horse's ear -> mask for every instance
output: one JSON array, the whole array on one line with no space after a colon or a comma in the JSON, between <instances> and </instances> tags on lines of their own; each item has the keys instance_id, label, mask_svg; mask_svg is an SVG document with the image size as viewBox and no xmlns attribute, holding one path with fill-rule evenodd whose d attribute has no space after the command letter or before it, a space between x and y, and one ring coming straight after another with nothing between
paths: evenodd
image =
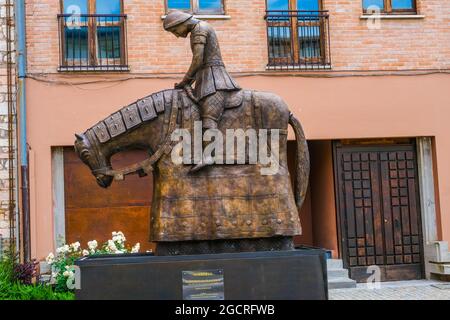
<instances>
[{"instance_id":1,"label":"horse's ear","mask_svg":"<svg viewBox=\"0 0 450 320\"><path fill-rule=\"evenodd\" d=\"M76 139L79 141L83 141L83 137L81 135L77 134L75 134Z\"/></svg>"}]
</instances>

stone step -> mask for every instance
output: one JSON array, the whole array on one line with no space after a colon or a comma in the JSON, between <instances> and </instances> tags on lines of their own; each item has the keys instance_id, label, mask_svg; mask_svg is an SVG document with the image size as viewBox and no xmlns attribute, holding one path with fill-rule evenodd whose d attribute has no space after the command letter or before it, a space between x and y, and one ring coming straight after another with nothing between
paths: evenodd
<instances>
[{"instance_id":1,"label":"stone step","mask_svg":"<svg viewBox=\"0 0 450 320\"><path fill-rule=\"evenodd\" d=\"M356 281L349 278L341 277L343 278L336 278L328 279L328 288L331 289L335 289L352 288L356 288L357 284Z\"/></svg>"},{"instance_id":2,"label":"stone step","mask_svg":"<svg viewBox=\"0 0 450 320\"><path fill-rule=\"evenodd\" d=\"M349 278L349 274L348 270L343 268L343 261L340 259L327 259L327 269L328 285L329 289L355 288L356 288L356 281Z\"/></svg>"},{"instance_id":3,"label":"stone step","mask_svg":"<svg viewBox=\"0 0 450 320\"><path fill-rule=\"evenodd\" d=\"M450 274L448 274L437 272L431 272L431 279L435 279L441 281L450 282Z\"/></svg>"},{"instance_id":4,"label":"stone step","mask_svg":"<svg viewBox=\"0 0 450 320\"><path fill-rule=\"evenodd\" d=\"M340 268L340 269L327 269L328 279L339 278L347 278L349 277L349 273L347 269Z\"/></svg>"},{"instance_id":5,"label":"stone step","mask_svg":"<svg viewBox=\"0 0 450 320\"><path fill-rule=\"evenodd\" d=\"M439 262L431 261L430 264L430 271L434 273L444 274L450 275L450 261L443 261Z\"/></svg>"},{"instance_id":6,"label":"stone step","mask_svg":"<svg viewBox=\"0 0 450 320\"><path fill-rule=\"evenodd\" d=\"M343 267L343 261L340 259L327 259L327 269L342 269Z\"/></svg>"},{"instance_id":7,"label":"stone step","mask_svg":"<svg viewBox=\"0 0 450 320\"><path fill-rule=\"evenodd\" d=\"M441 266L442 272L442 273L450 275L450 262L449 264L445 264Z\"/></svg>"}]
</instances>

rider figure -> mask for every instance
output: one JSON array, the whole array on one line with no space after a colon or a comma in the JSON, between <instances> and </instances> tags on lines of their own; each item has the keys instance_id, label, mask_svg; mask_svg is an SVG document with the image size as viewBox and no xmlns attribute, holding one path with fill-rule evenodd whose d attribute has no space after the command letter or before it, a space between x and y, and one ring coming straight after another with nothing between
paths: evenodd
<instances>
[{"instance_id":1,"label":"rider figure","mask_svg":"<svg viewBox=\"0 0 450 320\"><path fill-rule=\"evenodd\" d=\"M193 57L191 65L181 82L175 85L175 89L184 89L189 90L195 81L194 95L200 107L203 131L210 129L217 129L220 118L223 113L227 91L233 91L242 90L239 86L228 73L225 68L222 58L217 37L215 32L211 25L203 21L196 20L191 14L175 10L170 12L164 20L164 29L172 33L177 37L181 37L186 38L190 32L190 40ZM204 160L191 169L191 171L197 171L206 165Z\"/></svg>"}]
</instances>

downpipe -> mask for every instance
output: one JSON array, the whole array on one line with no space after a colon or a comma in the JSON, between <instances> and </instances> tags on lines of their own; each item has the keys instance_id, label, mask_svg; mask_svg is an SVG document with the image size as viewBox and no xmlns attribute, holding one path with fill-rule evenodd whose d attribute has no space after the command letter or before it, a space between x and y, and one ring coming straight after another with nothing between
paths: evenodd
<instances>
[{"instance_id":1,"label":"downpipe","mask_svg":"<svg viewBox=\"0 0 450 320\"><path fill-rule=\"evenodd\" d=\"M30 201L29 178L29 162L27 141L26 94L26 39L25 16L25 0L15 0L15 7L16 41L17 58L18 86L17 101L19 108L19 145L20 165L21 199L22 221L23 255L23 259L27 262L31 260L31 244Z\"/></svg>"}]
</instances>

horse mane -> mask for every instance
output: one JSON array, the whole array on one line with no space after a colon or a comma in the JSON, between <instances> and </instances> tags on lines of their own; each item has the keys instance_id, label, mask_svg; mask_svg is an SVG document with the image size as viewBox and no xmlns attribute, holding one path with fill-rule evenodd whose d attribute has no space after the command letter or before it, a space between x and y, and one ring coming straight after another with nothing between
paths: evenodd
<instances>
[{"instance_id":1,"label":"horse mane","mask_svg":"<svg viewBox=\"0 0 450 320\"><path fill-rule=\"evenodd\" d=\"M92 131L99 141L101 143L105 143L112 139L135 129L141 125L156 118L168 108L170 108L174 89L169 89L154 93L131 104L110 115L86 131Z\"/></svg>"}]
</instances>

